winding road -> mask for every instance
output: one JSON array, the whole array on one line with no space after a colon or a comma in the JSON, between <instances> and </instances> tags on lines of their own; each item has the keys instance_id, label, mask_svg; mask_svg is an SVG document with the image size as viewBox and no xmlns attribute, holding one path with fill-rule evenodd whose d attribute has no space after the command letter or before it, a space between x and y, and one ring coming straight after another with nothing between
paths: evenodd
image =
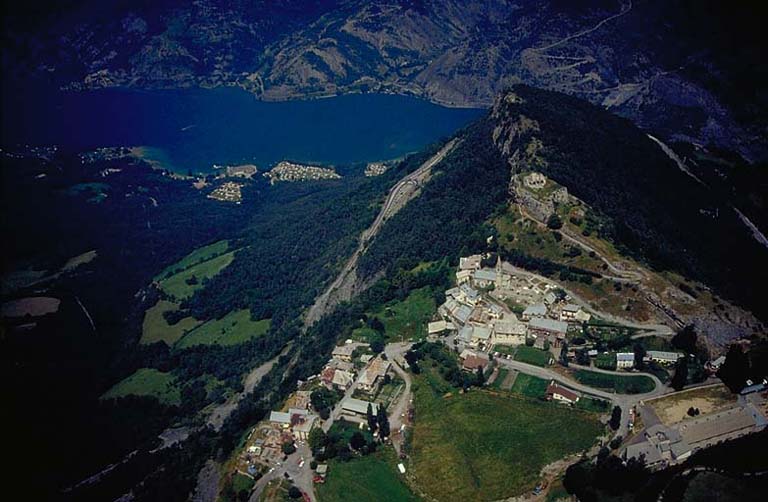
<instances>
[{"instance_id":1,"label":"winding road","mask_svg":"<svg viewBox=\"0 0 768 502\"><path fill-rule=\"evenodd\" d=\"M554 380L574 390L610 401L622 409L622 418L620 428L615 432L615 436L627 437L629 409L642 401L664 395L673 392L673 389L666 387L656 376L645 373L632 373L636 375L642 375L650 377L656 383L653 391L641 394L618 394L594 388L580 383L548 368L544 368L513 360L497 359L498 363L502 366L547 380ZM583 369L600 373L613 374L625 377L632 375L624 373L572 365L574 368Z\"/></svg>"}]
</instances>

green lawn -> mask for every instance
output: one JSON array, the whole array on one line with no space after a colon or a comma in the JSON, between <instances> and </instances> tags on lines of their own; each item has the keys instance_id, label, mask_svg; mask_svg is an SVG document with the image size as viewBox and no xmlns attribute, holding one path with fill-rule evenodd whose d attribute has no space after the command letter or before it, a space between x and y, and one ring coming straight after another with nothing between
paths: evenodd
<instances>
[{"instance_id":1,"label":"green lawn","mask_svg":"<svg viewBox=\"0 0 768 502\"><path fill-rule=\"evenodd\" d=\"M189 297L198 289L203 287L203 279L209 279L217 274L232 262L234 256L234 252L229 252L224 254L190 267L160 281L159 286L165 293L178 300L184 299ZM186 281L194 276L197 280L197 284L190 284Z\"/></svg>"},{"instance_id":2,"label":"green lawn","mask_svg":"<svg viewBox=\"0 0 768 502\"><path fill-rule=\"evenodd\" d=\"M524 396L535 398L542 397L545 393L546 389L549 384L549 381L530 375L519 372L512 387L511 392Z\"/></svg>"},{"instance_id":3,"label":"green lawn","mask_svg":"<svg viewBox=\"0 0 768 502\"><path fill-rule=\"evenodd\" d=\"M598 354L595 359L595 365L597 368L609 370L615 370L617 366L616 353L605 353L603 354Z\"/></svg>"},{"instance_id":4,"label":"green lawn","mask_svg":"<svg viewBox=\"0 0 768 502\"><path fill-rule=\"evenodd\" d=\"M329 463L327 479L324 484L316 485L318 500L325 502L337 502L380 501L384 502L411 501L419 500L401 480L401 476L396 469L396 462L393 455L383 451L374 454L344 462L333 460Z\"/></svg>"},{"instance_id":5,"label":"green lawn","mask_svg":"<svg viewBox=\"0 0 768 502\"><path fill-rule=\"evenodd\" d=\"M243 343L253 338L264 335L270 329L271 319L266 319L255 321L251 320L249 309L245 309L231 312L221 319L208 321L191 331L177 342L176 347L185 348L196 345L211 345L216 344L228 346Z\"/></svg>"},{"instance_id":6,"label":"green lawn","mask_svg":"<svg viewBox=\"0 0 768 502\"><path fill-rule=\"evenodd\" d=\"M415 427L413 435L411 470L420 489L434 500L496 500L521 494L532 489L538 481L538 476L542 467L569 454L580 452L592 446L604 428L593 414L541 401L477 390L462 394L454 392L449 398L434 392L423 376L419 376L415 386Z\"/></svg>"},{"instance_id":7,"label":"green lawn","mask_svg":"<svg viewBox=\"0 0 768 502\"><path fill-rule=\"evenodd\" d=\"M245 491L250 492L255 482L252 478L239 473L235 473L232 479L232 486L235 493L239 493L241 491Z\"/></svg>"},{"instance_id":8,"label":"green lawn","mask_svg":"<svg viewBox=\"0 0 768 502\"><path fill-rule=\"evenodd\" d=\"M500 389L502 384L508 375L509 374L509 370L505 368L500 368L498 372L497 378L496 378L491 386L492 388L496 389Z\"/></svg>"},{"instance_id":9,"label":"green lawn","mask_svg":"<svg viewBox=\"0 0 768 502\"><path fill-rule=\"evenodd\" d=\"M390 340L422 338L426 337L426 326L436 310L436 306L429 287L424 287L411 292L408 297L401 301L390 302L373 312L368 312L368 317L378 317L385 326L385 333ZM370 328L362 327L353 331L353 338L367 340L370 335L374 333Z\"/></svg>"},{"instance_id":10,"label":"green lawn","mask_svg":"<svg viewBox=\"0 0 768 502\"><path fill-rule=\"evenodd\" d=\"M148 309L145 313L140 344L149 344L160 341L164 342L168 345L172 345L186 333L198 326L201 322L191 317L186 317L174 325L169 325L163 316L163 312L178 310L178 304L164 300L160 300L156 305Z\"/></svg>"},{"instance_id":11,"label":"green lawn","mask_svg":"<svg viewBox=\"0 0 768 502\"><path fill-rule=\"evenodd\" d=\"M226 253L228 250L228 241L223 240L197 249L179 261L167 267L157 275L154 279L159 281L193 266Z\"/></svg>"},{"instance_id":12,"label":"green lawn","mask_svg":"<svg viewBox=\"0 0 768 502\"><path fill-rule=\"evenodd\" d=\"M611 390L621 394L636 394L650 392L654 390L655 386L654 381L649 377L642 375L627 375L629 376L614 375L583 370L578 370L573 373L576 380L581 383L595 388Z\"/></svg>"},{"instance_id":13,"label":"green lawn","mask_svg":"<svg viewBox=\"0 0 768 502\"><path fill-rule=\"evenodd\" d=\"M553 355L548 351L541 350L533 347L522 345L518 347L514 357L515 360L526 363L542 367L546 367Z\"/></svg>"},{"instance_id":14,"label":"green lawn","mask_svg":"<svg viewBox=\"0 0 768 502\"><path fill-rule=\"evenodd\" d=\"M605 413L611 410L610 402L600 399L594 398L587 396L583 396L576 402L575 406L580 409L587 411L598 413Z\"/></svg>"},{"instance_id":15,"label":"green lawn","mask_svg":"<svg viewBox=\"0 0 768 502\"><path fill-rule=\"evenodd\" d=\"M181 400L180 390L175 384L175 378L168 373L164 373L155 369L147 368L142 368L115 385L105 393L102 397L104 399L123 397L128 395L147 396L155 397L162 402L169 404L179 404Z\"/></svg>"}]
</instances>

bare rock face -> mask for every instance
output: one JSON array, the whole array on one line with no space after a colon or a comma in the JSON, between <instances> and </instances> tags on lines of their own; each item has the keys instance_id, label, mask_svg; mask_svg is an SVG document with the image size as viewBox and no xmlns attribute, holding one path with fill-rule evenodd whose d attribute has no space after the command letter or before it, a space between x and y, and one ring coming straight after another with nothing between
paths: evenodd
<instances>
[{"instance_id":1,"label":"bare rock face","mask_svg":"<svg viewBox=\"0 0 768 502\"><path fill-rule=\"evenodd\" d=\"M4 38L4 69L14 75L42 74L74 89L116 86L167 87L235 85L270 101L358 92L386 92L414 95L450 106L492 107L495 97L514 84L522 83L579 96L634 121L664 138L712 143L738 152L749 160L768 156L764 134L766 102L759 95L745 96L744 89L759 89L765 72L757 68L745 76L743 56L720 44L718 36L698 36L709 27L728 26L721 12L691 12L682 1L650 2L627 0L585 2L486 0L479 2L452 0L371 2L355 0L225 2L218 0L200 0L190 3L163 1L144 7L117 7L90 13L64 11L41 29L27 31L11 17ZM765 49L746 47L746 53L759 57Z\"/></svg>"}]
</instances>

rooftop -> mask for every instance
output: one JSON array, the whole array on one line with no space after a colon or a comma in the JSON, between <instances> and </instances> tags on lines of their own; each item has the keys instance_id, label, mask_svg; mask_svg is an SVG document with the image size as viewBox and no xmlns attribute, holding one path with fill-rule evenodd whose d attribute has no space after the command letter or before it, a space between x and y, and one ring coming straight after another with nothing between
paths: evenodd
<instances>
[{"instance_id":1,"label":"rooftop","mask_svg":"<svg viewBox=\"0 0 768 502\"><path fill-rule=\"evenodd\" d=\"M560 333L565 334L568 328L568 324L564 322L545 318L533 318L529 323L529 328L538 329Z\"/></svg>"},{"instance_id":2,"label":"rooftop","mask_svg":"<svg viewBox=\"0 0 768 502\"><path fill-rule=\"evenodd\" d=\"M547 314L547 307L543 304L538 304L529 306L524 310L523 315L526 316L542 316Z\"/></svg>"},{"instance_id":3,"label":"rooftop","mask_svg":"<svg viewBox=\"0 0 768 502\"><path fill-rule=\"evenodd\" d=\"M353 398L347 398L342 401L341 405L342 409L356 413L361 414L367 414L367 408L369 404L372 406L372 412L376 415L378 408L378 404Z\"/></svg>"},{"instance_id":4,"label":"rooftop","mask_svg":"<svg viewBox=\"0 0 768 502\"><path fill-rule=\"evenodd\" d=\"M546 395L552 395L556 394L564 397L572 401L578 400L580 396L574 392L564 387L559 386L553 383L550 383L546 390Z\"/></svg>"}]
</instances>

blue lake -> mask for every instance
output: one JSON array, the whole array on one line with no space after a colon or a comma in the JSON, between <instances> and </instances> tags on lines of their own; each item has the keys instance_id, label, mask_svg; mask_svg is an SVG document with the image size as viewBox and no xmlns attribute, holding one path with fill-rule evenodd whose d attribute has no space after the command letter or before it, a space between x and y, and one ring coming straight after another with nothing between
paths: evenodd
<instances>
[{"instance_id":1,"label":"blue lake","mask_svg":"<svg viewBox=\"0 0 768 502\"><path fill-rule=\"evenodd\" d=\"M2 143L8 146L21 143L40 145L56 144L67 150L78 150L106 146L149 146L148 151L169 168L179 171L207 172L215 164L253 163L263 169L283 159L336 165L396 158L449 135L482 114L483 110L446 108L416 98L377 94L351 95L315 100L272 103L259 101L245 91L233 88L154 91L115 89L83 92L3 93Z\"/></svg>"}]
</instances>

